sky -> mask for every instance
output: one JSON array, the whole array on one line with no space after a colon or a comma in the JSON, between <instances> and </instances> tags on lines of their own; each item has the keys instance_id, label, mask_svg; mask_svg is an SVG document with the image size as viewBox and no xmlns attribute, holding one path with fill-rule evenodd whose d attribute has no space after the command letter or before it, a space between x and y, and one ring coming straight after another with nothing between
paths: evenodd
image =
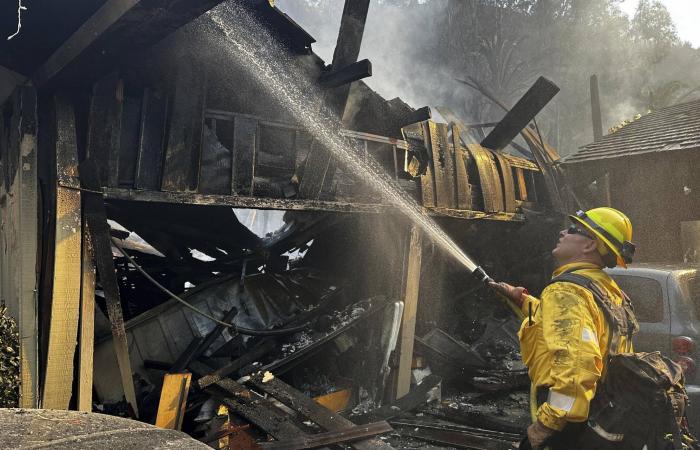
<instances>
[{"instance_id":1,"label":"sky","mask_svg":"<svg viewBox=\"0 0 700 450\"><path fill-rule=\"evenodd\" d=\"M679 37L684 41L690 42L694 48L700 47L700 29L697 25L700 15L700 0L660 0L664 4L669 11L678 31ZM629 15L633 15L640 0L624 0L621 4L621 9Z\"/></svg>"}]
</instances>

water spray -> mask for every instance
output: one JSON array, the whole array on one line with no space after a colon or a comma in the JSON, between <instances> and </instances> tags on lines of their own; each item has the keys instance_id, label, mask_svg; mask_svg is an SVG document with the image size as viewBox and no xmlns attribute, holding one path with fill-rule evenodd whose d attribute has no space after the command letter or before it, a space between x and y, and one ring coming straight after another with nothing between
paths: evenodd
<instances>
[{"instance_id":1,"label":"water spray","mask_svg":"<svg viewBox=\"0 0 700 450\"><path fill-rule=\"evenodd\" d=\"M329 150L339 163L348 168L357 167L362 168L354 173L410 219L434 242L450 254L471 273L475 273L484 284L490 279L456 244L437 224L425 209L420 206L410 195L398 186L379 163L370 155L365 160L355 148L355 144L340 136L341 122L329 111L323 110L324 103L317 87L310 82L307 74L300 71L296 63L247 9L233 4L226 4L207 13L211 24L208 30L213 44L220 43L223 51L239 61L241 67L247 69L252 77L271 95L325 148Z\"/></svg>"}]
</instances>

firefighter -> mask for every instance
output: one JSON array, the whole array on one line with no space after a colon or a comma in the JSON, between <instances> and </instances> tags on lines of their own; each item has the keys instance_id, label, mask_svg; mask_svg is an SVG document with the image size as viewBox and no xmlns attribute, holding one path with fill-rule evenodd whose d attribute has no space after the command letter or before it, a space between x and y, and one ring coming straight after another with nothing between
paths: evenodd
<instances>
[{"instance_id":1,"label":"firefighter","mask_svg":"<svg viewBox=\"0 0 700 450\"><path fill-rule=\"evenodd\" d=\"M607 358L610 327L590 290L573 283L557 282L546 286L539 300L529 294L525 288L502 283L492 283L493 288L520 306L525 317L518 333L523 361L528 368L530 379L537 389L538 405L536 421L527 428L527 437L532 448L575 448L576 435L584 429L589 415L590 403L596 392L596 384L604 371ZM624 214L613 208L601 207L569 216L572 225L560 232L558 243L552 253L557 265L553 278L566 273L573 273L590 278L617 306L623 302L623 293L613 280L602 269L606 267L625 266L631 261L634 250L631 222ZM631 352L631 343L623 337L619 343L617 352Z\"/></svg>"}]
</instances>

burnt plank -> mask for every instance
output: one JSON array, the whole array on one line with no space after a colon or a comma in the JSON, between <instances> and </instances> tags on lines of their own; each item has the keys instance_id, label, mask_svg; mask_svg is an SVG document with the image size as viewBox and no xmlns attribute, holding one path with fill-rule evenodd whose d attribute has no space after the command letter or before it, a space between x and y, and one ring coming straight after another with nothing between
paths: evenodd
<instances>
[{"instance_id":1,"label":"burnt plank","mask_svg":"<svg viewBox=\"0 0 700 450\"><path fill-rule=\"evenodd\" d=\"M267 381L263 381L265 375L257 374L250 378L248 382L261 391L273 397L290 408L298 412L318 425L322 428L329 431L334 431L349 430L356 426L353 422L319 404L311 398L303 394L282 381L276 377ZM360 450L379 449L388 449L392 447L376 439L370 439L352 443L352 447Z\"/></svg>"},{"instance_id":2,"label":"burnt plank","mask_svg":"<svg viewBox=\"0 0 700 450\"><path fill-rule=\"evenodd\" d=\"M341 68L322 74L319 78L319 83L322 88L335 88L368 77L372 75L372 66L370 60L365 59Z\"/></svg>"},{"instance_id":3,"label":"burnt plank","mask_svg":"<svg viewBox=\"0 0 700 450\"><path fill-rule=\"evenodd\" d=\"M91 82L98 79L138 51L145 49L158 42L174 31L220 3L222 0L108 0L60 46L32 76L33 84L42 88L54 85Z\"/></svg>"},{"instance_id":4,"label":"burnt plank","mask_svg":"<svg viewBox=\"0 0 700 450\"><path fill-rule=\"evenodd\" d=\"M115 71L94 84L90 108L87 148L87 158L91 158L98 163L99 179L109 187L118 187L120 141L121 135L121 126L123 102L123 84Z\"/></svg>"},{"instance_id":5,"label":"burnt plank","mask_svg":"<svg viewBox=\"0 0 700 450\"><path fill-rule=\"evenodd\" d=\"M234 122L233 150L232 155L233 162L232 167L232 194L252 195L251 188L253 184L255 156L258 137L258 122L256 119L244 117L237 117Z\"/></svg>"},{"instance_id":6,"label":"burnt plank","mask_svg":"<svg viewBox=\"0 0 700 450\"><path fill-rule=\"evenodd\" d=\"M167 96L162 92L147 87L144 91L141 112L140 136L138 146L138 155L136 167L135 189L159 190L163 160L163 150L165 134L165 123L167 108Z\"/></svg>"},{"instance_id":7,"label":"burnt plank","mask_svg":"<svg viewBox=\"0 0 700 450\"><path fill-rule=\"evenodd\" d=\"M449 208L457 208L457 189L456 176L455 159L456 149L448 143L448 128L447 124L436 124L438 141L439 143L441 160L444 172L444 180L447 197L447 203Z\"/></svg>"},{"instance_id":8,"label":"burnt plank","mask_svg":"<svg viewBox=\"0 0 700 450\"><path fill-rule=\"evenodd\" d=\"M293 438L303 434L302 430L294 424L290 417L285 414L270 401L252 392L232 379L224 378L216 382L215 386L211 386L204 391L218 398L233 412L259 427L278 440ZM193 361L190 365L191 370L198 375L212 372L211 368L201 362Z\"/></svg>"},{"instance_id":9,"label":"burnt plank","mask_svg":"<svg viewBox=\"0 0 700 450\"><path fill-rule=\"evenodd\" d=\"M379 420L386 420L397 416L403 412L408 412L427 402L429 392L441 382L441 378L434 374L430 374L420 384L416 386L406 395L400 398L391 404L388 404L364 414L352 417L356 423L367 423Z\"/></svg>"},{"instance_id":10,"label":"burnt plank","mask_svg":"<svg viewBox=\"0 0 700 450\"><path fill-rule=\"evenodd\" d=\"M355 423L367 423L379 420L387 420L397 416L403 412L410 411L428 402L428 393L443 380L435 374L431 374L424 378L419 385L415 386L412 391L395 401L394 403L388 404L364 414L352 417Z\"/></svg>"},{"instance_id":11,"label":"burnt plank","mask_svg":"<svg viewBox=\"0 0 700 450\"><path fill-rule=\"evenodd\" d=\"M277 345L274 340L269 338L264 340L240 357L211 373L200 378L197 383L201 389L205 389L220 380L232 374L242 368L251 364L261 357L275 349Z\"/></svg>"},{"instance_id":12,"label":"burnt plank","mask_svg":"<svg viewBox=\"0 0 700 450\"><path fill-rule=\"evenodd\" d=\"M135 183L136 168L139 149L141 114L142 116L141 108L142 98L132 95L125 95L123 101L120 140L119 149L118 185L122 187L133 187Z\"/></svg>"},{"instance_id":13,"label":"burnt plank","mask_svg":"<svg viewBox=\"0 0 700 450\"><path fill-rule=\"evenodd\" d=\"M181 65L178 69L173 96L172 107L168 109L170 116L161 185L163 191L195 191L197 188L201 153L206 91L206 80L199 74L195 72L195 68L189 65Z\"/></svg>"},{"instance_id":14,"label":"burnt plank","mask_svg":"<svg viewBox=\"0 0 700 450\"><path fill-rule=\"evenodd\" d=\"M525 181L524 169L517 166L516 171L517 183L519 195L520 200L527 202L529 200L526 179Z\"/></svg>"},{"instance_id":15,"label":"burnt plank","mask_svg":"<svg viewBox=\"0 0 700 450\"><path fill-rule=\"evenodd\" d=\"M455 165L455 184L457 192L457 209L470 210L472 207L472 201L471 186L469 182L467 167L468 159L468 154L461 144L461 140L460 127L456 124L452 126L452 137L454 149Z\"/></svg>"},{"instance_id":16,"label":"burnt plank","mask_svg":"<svg viewBox=\"0 0 700 450\"><path fill-rule=\"evenodd\" d=\"M448 176L445 170L445 163L444 150L440 147L439 133L437 128L437 124L431 121L425 122L426 143L430 160L429 167L433 168L433 176L435 199L436 207L450 208L450 197L448 187Z\"/></svg>"},{"instance_id":17,"label":"burnt plank","mask_svg":"<svg viewBox=\"0 0 700 450\"><path fill-rule=\"evenodd\" d=\"M264 442L259 444L261 448L265 449L286 450L290 450L314 448L337 444L364 438L392 431L394 430L388 423L384 421L358 426L344 430L341 430L302 436L279 442Z\"/></svg>"},{"instance_id":18,"label":"burnt plank","mask_svg":"<svg viewBox=\"0 0 700 450\"><path fill-rule=\"evenodd\" d=\"M515 212L516 208L515 187L515 183L513 177L512 167L508 159L496 152L494 155L498 164L499 171L501 179L501 184L503 192L504 210L506 212Z\"/></svg>"},{"instance_id":19,"label":"burnt plank","mask_svg":"<svg viewBox=\"0 0 700 450\"><path fill-rule=\"evenodd\" d=\"M186 368L193 359L195 359L195 353L201 345L205 338L201 336L195 336L190 342L186 349L179 355L177 359L167 370L171 373L176 373L180 372ZM144 363L145 366L145 360Z\"/></svg>"},{"instance_id":20,"label":"burnt plank","mask_svg":"<svg viewBox=\"0 0 700 450\"><path fill-rule=\"evenodd\" d=\"M109 226L107 222L106 211L102 195L94 193L100 189L100 182L96 164L92 159L87 159L80 164L79 169L82 187L87 189L84 196L84 214L94 251L95 263L104 294L122 383L126 399L138 418L138 411L129 355L128 344L121 305L119 290L112 255Z\"/></svg>"},{"instance_id":21,"label":"burnt plank","mask_svg":"<svg viewBox=\"0 0 700 450\"><path fill-rule=\"evenodd\" d=\"M69 98L61 94L54 96L55 130L56 184L52 192L55 197L55 217L53 221L55 229L55 239L49 244L53 247L53 273L48 275L52 280L47 343L44 367L42 397L42 407L52 409L68 409L72 394L74 362L78 332L80 305L81 273L81 236L82 232L80 183L78 177L78 161L74 110Z\"/></svg>"},{"instance_id":22,"label":"burnt plank","mask_svg":"<svg viewBox=\"0 0 700 450\"><path fill-rule=\"evenodd\" d=\"M346 0L344 5L338 37L335 48L331 66L334 70L343 68L357 61L359 54L369 7L370 0ZM342 119L343 114L349 93L350 85L346 84L334 89L330 94L328 100L331 107L336 110L340 118Z\"/></svg>"},{"instance_id":23,"label":"burnt plank","mask_svg":"<svg viewBox=\"0 0 700 450\"><path fill-rule=\"evenodd\" d=\"M356 426L353 422L315 402L314 400L293 388L278 378L275 377L265 382L263 373L259 373L252 376L247 382L261 391L268 394L287 406L292 409L300 413L324 429L333 431L346 429Z\"/></svg>"},{"instance_id":24,"label":"burnt plank","mask_svg":"<svg viewBox=\"0 0 700 450\"><path fill-rule=\"evenodd\" d=\"M370 0L345 0L338 37L331 65L332 70L343 68L356 62L360 51ZM328 149L321 146L313 146L307 160L299 188L299 194L301 198L312 199L319 199L323 194L327 194L332 190L336 169L336 163ZM324 102L338 117L342 121L350 89L350 84L345 84L325 92Z\"/></svg>"},{"instance_id":25,"label":"burnt plank","mask_svg":"<svg viewBox=\"0 0 700 450\"><path fill-rule=\"evenodd\" d=\"M543 77L539 77L533 85L520 99L515 105L482 141L481 145L492 150L500 150L510 143L544 107L560 90L554 83Z\"/></svg>"},{"instance_id":26,"label":"burnt plank","mask_svg":"<svg viewBox=\"0 0 700 450\"><path fill-rule=\"evenodd\" d=\"M212 344L216 340L226 327L223 325L217 323L211 331L204 337L195 337L192 342L198 342L198 345L195 346L191 343L187 350L179 357L177 362L173 365L172 372L178 372L187 367L190 362L199 358ZM231 308L220 321L230 323L238 312L236 308Z\"/></svg>"},{"instance_id":27,"label":"burnt plank","mask_svg":"<svg viewBox=\"0 0 700 450\"><path fill-rule=\"evenodd\" d=\"M486 149L477 144L472 144L468 146L469 153L476 164L479 176L479 183L483 197L484 211L488 213L503 211L503 197L500 179L492 154Z\"/></svg>"}]
</instances>

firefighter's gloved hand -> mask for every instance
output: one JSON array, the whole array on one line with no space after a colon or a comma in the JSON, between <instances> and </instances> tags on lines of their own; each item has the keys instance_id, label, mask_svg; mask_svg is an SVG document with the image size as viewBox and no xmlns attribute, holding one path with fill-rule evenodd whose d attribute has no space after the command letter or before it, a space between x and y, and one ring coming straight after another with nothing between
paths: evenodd
<instances>
[{"instance_id":1,"label":"firefighter's gloved hand","mask_svg":"<svg viewBox=\"0 0 700 450\"><path fill-rule=\"evenodd\" d=\"M519 306L517 307L522 307L525 297L528 293L527 289L523 287L515 287L504 282L490 282L489 285L493 290L509 299Z\"/></svg>"},{"instance_id":2,"label":"firefighter's gloved hand","mask_svg":"<svg viewBox=\"0 0 700 450\"><path fill-rule=\"evenodd\" d=\"M557 431L549 428L544 425L538 420L534 423L528 427L527 432L528 440L533 450L539 450L544 448L545 444Z\"/></svg>"}]
</instances>

